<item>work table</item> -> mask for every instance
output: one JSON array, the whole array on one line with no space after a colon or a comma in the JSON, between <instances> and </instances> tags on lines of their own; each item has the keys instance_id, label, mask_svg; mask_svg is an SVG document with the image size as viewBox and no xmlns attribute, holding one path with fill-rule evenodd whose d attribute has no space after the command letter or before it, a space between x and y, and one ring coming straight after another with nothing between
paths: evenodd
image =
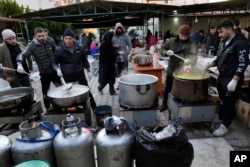
<instances>
[{"instance_id":1,"label":"work table","mask_svg":"<svg viewBox=\"0 0 250 167\"><path fill-rule=\"evenodd\" d=\"M132 65L135 72L135 73L139 73L153 75L157 77L158 78L157 87L157 91L161 98L162 96L162 72L164 68L163 67L161 64L157 64L159 65L156 67L153 66L153 62L151 65L144 66L140 66L137 64L133 62L131 62Z\"/></svg>"}]
</instances>

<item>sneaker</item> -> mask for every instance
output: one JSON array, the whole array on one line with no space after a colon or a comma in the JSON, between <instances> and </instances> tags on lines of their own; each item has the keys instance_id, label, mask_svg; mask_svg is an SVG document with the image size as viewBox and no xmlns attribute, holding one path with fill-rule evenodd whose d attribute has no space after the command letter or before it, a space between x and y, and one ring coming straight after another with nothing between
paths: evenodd
<instances>
[{"instance_id":1,"label":"sneaker","mask_svg":"<svg viewBox=\"0 0 250 167\"><path fill-rule=\"evenodd\" d=\"M162 112L167 109L168 109L168 108L167 104L163 103L162 103L160 107L160 112Z\"/></svg>"},{"instance_id":2,"label":"sneaker","mask_svg":"<svg viewBox=\"0 0 250 167\"><path fill-rule=\"evenodd\" d=\"M228 132L229 131L227 127L226 127L222 124L221 123L220 127L213 132L213 136L217 137L221 137L225 136Z\"/></svg>"},{"instance_id":3,"label":"sneaker","mask_svg":"<svg viewBox=\"0 0 250 167\"><path fill-rule=\"evenodd\" d=\"M103 91L99 91L98 89L98 93L101 95L103 95Z\"/></svg>"},{"instance_id":4,"label":"sneaker","mask_svg":"<svg viewBox=\"0 0 250 167\"><path fill-rule=\"evenodd\" d=\"M218 115L213 119L211 127L212 132L220 126L222 122L218 117Z\"/></svg>"}]
</instances>

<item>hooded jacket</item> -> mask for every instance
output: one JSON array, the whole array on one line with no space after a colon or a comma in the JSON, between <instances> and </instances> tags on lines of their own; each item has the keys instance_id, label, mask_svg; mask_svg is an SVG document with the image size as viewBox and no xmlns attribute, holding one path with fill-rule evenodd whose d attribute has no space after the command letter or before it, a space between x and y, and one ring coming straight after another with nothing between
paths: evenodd
<instances>
[{"instance_id":1,"label":"hooded jacket","mask_svg":"<svg viewBox=\"0 0 250 167\"><path fill-rule=\"evenodd\" d=\"M116 23L114 32L115 32L114 38L113 41L113 45L115 45L120 44L121 46L118 50L117 48L117 52L122 51L124 51L125 52L124 57L125 61L129 60L128 59L127 57L132 48L132 45L130 37L125 33L125 30L122 24L118 22L119 23ZM121 35L118 35L116 32L117 28L119 28L120 27L123 31Z\"/></svg>"},{"instance_id":2,"label":"hooded jacket","mask_svg":"<svg viewBox=\"0 0 250 167\"><path fill-rule=\"evenodd\" d=\"M106 85L107 83L114 84L115 82L115 68L116 58L118 54L112 44L112 38L114 34L113 32L109 31L104 34L103 40L101 43L100 47L99 66L99 76L98 80L101 85Z\"/></svg>"}]
</instances>

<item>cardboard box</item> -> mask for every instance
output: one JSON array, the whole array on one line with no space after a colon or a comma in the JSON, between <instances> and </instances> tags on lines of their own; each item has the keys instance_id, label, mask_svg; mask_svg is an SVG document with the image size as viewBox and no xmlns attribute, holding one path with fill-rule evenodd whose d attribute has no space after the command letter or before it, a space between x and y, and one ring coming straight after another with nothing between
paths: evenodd
<instances>
[{"instance_id":1,"label":"cardboard box","mask_svg":"<svg viewBox=\"0 0 250 167\"><path fill-rule=\"evenodd\" d=\"M216 87L209 87L208 90L208 100L213 101L211 102L219 103L220 99L219 101L219 96L218 91ZM210 92L211 91L213 92Z\"/></svg>"},{"instance_id":2,"label":"cardboard box","mask_svg":"<svg viewBox=\"0 0 250 167\"><path fill-rule=\"evenodd\" d=\"M245 102L242 100L238 100L236 103L236 109L237 113L236 114L238 119L240 120L245 124L246 124L249 129L250 127L250 103Z\"/></svg>"},{"instance_id":3,"label":"cardboard box","mask_svg":"<svg viewBox=\"0 0 250 167\"><path fill-rule=\"evenodd\" d=\"M208 100L215 103L216 105L216 107L215 112L218 113L220 108L220 101L218 91L216 87L209 87L208 90Z\"/></svg>"}]
</instances>

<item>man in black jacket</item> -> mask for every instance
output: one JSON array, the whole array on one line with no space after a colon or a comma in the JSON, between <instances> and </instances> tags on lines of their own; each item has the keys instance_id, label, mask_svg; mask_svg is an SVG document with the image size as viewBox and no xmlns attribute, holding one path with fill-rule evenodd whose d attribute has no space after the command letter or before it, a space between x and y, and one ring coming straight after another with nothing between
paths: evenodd
<instances>
[{"instance_id":1,"label":"man in black jacket","mask_svg":"<svg viewBox=\"0 0 250 167\"><path fill-rule=\"evenodd\" d=\"M21 63L24 59L25 58L31 56L32 54L38 66L41 78L42 91L43 95L44 104L47 110L50 108L50 101L48 97L47 96L47 92L50 86L51 81L52 82L57 86L61 85L61 83L60 79L57 75L56 71L53 69L52 64L51 62L54 55L54 50L55 52L56 45L54 41L51 37L45 35L44 29L40 27L36 27L34 30L34 38L24 50L24 51L20 53L17 57L17 62L18 66L17 68L18 72L23 73L24 71L23 67Z\"/></svg>"},{"instance_id":2,"label":"man in black jacket","mask_svg":"<svg viewBox=\"0 0 250 167\"><path fill-rule=\"evenodd\" d=\"M236 34L234 30L233 23L230 19L225 19L220 22L217 27L219 34L219 36L222 42L220 49L218 52L217 57L210 66L217 66L219 73L217 83L217 87L219 95L221 102L221 107L219 113L219 119L222 121L220 127L213 132L213 135L217 137L223 136L227 134L229 130L228 129L231 124L234 117L236 113L235 109L235 105L236 99L240 92L240 89L244 80L244 73L249 63L248 54L249 56L249 50L247 40L242 35Z\"/></svg>"},{"instance_id":3,"label":"man in black jacket","mask_svg":"<svg viewBox=\"0 0 250 167\"><path fill-rule=\"evenodd\" d=\"M205 44L206 54L211 54L215 56L217 55L217 51L219 47L220 39L218 35L218 33L216 27L212 26L211 26L209 30L209 33L205 40Z\"/></svg>"},{"instance_id":4,"label":"man in black jacket","mask_svg":"<svg viewBox=\"0 0 250 167\"><path fill-rule=\"evenodd\" d=\"M66 82L78 82L79 84L88 86L88 82L85 75L84 70L85 68L88 72L88 78L90 79L92 75L90 71L90 65L87 59L87 56L83 47L75 42L75 36L74 32L70 29L66 29L63 35L63 43L57 48L55 52L55 56L53 62L53 68L57 71L57 75L59 76L63 76ZM93 111L96 107L96 105L95 101L91 92L89 92L90 100L91 107Z\"/></svg>"}]
</instances>

